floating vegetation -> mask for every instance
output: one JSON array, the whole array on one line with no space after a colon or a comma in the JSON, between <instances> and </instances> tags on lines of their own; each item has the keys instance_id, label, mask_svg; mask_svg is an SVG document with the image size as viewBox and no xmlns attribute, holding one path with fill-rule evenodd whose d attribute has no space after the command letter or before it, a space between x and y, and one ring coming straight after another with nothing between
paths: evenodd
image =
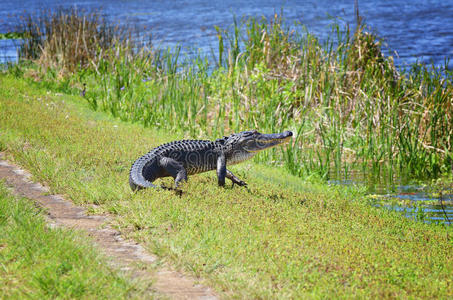
<instances>
[{"instance_id":1,"label":"floating vegetation","mask_svg":"<svg viewBox=\"0 0 453 300\"><path fill-rule=\"evenodd\" d=\"M7 33L0 33L0 40L9 39L24 39L28 37L27 34L26 34L22 32L9 32Z\"/></svg>"}]
</instances>

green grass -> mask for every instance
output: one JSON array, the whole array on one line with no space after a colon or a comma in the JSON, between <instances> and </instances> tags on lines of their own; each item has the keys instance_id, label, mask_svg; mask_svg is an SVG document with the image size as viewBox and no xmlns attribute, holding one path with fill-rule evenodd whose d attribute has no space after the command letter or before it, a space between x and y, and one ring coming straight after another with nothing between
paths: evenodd
<instances>
[{"instance_id":1,"label":"green grass","mask_svg":"<svg viewBox=\"0 0 453 300\"><path fill-rule=\"evenodd\" d=\"M139 298L142 291L139 286L123 275L119 275L106 264L106 259L100 256L84 236L72 231L49 227L45 221L41 211L33 204L32 200L15 197L9 194L4 184L0 181L0 298L5 299L94 299L112 299Z\"/></svg>"},{"instance_id":2,"label":"green grass","mask_svg":"<svg viewBox=\"0 0 453 300\"><path fill-rule=\"evenodd\" d=\"M233 168L234 173L249 184L249 190L236 187L221 188L217 186L214 172L192 176L184 187L185 193L181 198L169 191L151 189L131 194L127 179L130 166L135 159L160 143L191 136L188 130L186 134L177 134L155 128L151 129L113 119L102 113L90 111L82 98L47 91L24 80L2 75L0 79L0 131L0 143L10 157L31 171L36 180L43 181L55 192L64 194L78 205L93 204L90 211L111 214L115 225L125 236L133 238L166 261L205 279L205 283L213 286L222 296L241 298L453 298L453 256L452 228L409 220L394 212L372 207L362 192L356 189L330 186L314 181L305 181L289 174L280 168L247 162Z\"/></svg>"}]
</instances>

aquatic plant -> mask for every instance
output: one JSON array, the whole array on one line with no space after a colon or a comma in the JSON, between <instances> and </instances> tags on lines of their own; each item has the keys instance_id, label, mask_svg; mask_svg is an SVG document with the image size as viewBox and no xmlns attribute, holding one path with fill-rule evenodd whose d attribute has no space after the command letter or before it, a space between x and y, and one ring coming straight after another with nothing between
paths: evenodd
<instances>
[{"instance_id":1,"label":"aquatic plant","mask_svg":"<svg viewBox=\"0 0 453 300\"><path fill-rule=\"evenodd\" d=\"M97 11L90 12L80 11L75 8L67 9L60 8L55 10L43 10L38 14L25 14L19 18L18 31L23 32L26 37L21 44L19 54L19 59L37 59L38 63L41 67L58 69L60 72L65 71L72 72L78 69L90 68L93 62L97 62L104 52L120 44L127 50L127 41L131 40L131 31L118 26L114 26L109 22Z\"/></svg>"},{"instance_id":2,"label":"aquatic plant","mask_svg":"<svg viewBox=\"0 0 453 300\"><path fill-rule=\"evenodd\" d=\"M379 38L367 32L364 25L353 30L333 24L331 37L323 43L299 26L287 27L282 18L276 14L271 20L253 18L240 22L235 21L232 30L216 28L219 42L215 67L205 56L182 58L179 49L158 50L138 42L96 15L89 17L74 11L67 13L60 11L43 17L46 30L41 30L40 23L28 18L24 29L32 38L24 44L22 52L47 68L37 76L48 85L71 92L83 89L83 94L93 108L109 111L116 117L154 127L176 130L190 137L215 137L230 132L253 128L267 133L287 129L297 133L291 144L284 150L274 150L259 156L258 160L284 164L290 172L301 176L316 173L327 179L330 170L340 170L352 163L374 171L379 170L383 164L414 177L434 176L451 171L453 160L453 88L451 71L417 64L406 70L397 70L391 57L383 56ZM71 46L66 49L58 42L63 39ZM80 48L80 55L67 51ZM74 70L62 76L61 70ZM81 30L89 22L88 30Z\"/></svg>"},{"instance_id":3,"label":"aquatic plant","mask_svg":"<svg viewBox=\"0 0 453 300\"><path fill-rule=\"evenodd\" d=\"M23 39L28 37L23 33L19 32L8 32L6 33L0 33L0 40L5 39Z\"/></svg>"}]
</instances>

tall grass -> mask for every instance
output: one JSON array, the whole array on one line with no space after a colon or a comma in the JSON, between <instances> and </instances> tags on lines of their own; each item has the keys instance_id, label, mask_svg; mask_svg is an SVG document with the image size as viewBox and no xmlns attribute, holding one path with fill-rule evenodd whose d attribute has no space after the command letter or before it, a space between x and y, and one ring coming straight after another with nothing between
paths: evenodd
<instances>
[{"instance_id":1,"label":"tall grass","mask_svg":"<svg viewBox=\"0 0 453 300\"><path fill-rule=\"evenodd\" d=\"M103 57L104 53L120 45L123 50L127 49L131 52L128 42L131 40L131 31L119 26L114 26L107 21L98 11L90 12L80 11L75 8L67 9L60 8L56 10L44 10L37 14L26 14L20 17L18 26L19 32L24 32L26 37L20 48L19 55L19 59L34 59L38 61L38 64L46 69L57 69L60 71L66 71L73 72L79 69L91 68L93 64Z\"/></svg>"},{"instance_id":2,"label":"tall grass","mask_svg":"<svg viewBox=\"0 0 453 300\"><path fill-rule=\"evenodd\" d=\"M25 31L30 30L32 38L23 46L23 53L48 68L38 78L70 90L86 84L83 94L94 109L109 111L117 117L172 131L176 130L190 137L214 137L236 131L253 128L266 132L293 130L297 134L287 149L270 151L256 158L267 162L282 163L294 174L301 175L316 173L326 178L332 170L341 170L351 164L359 164L371 170L378 170L383 163L415 177L434 176L451 171L453 158L453 88L451 71L417 64L406 70L397 70L391 57L384 57L379 39L361 26L354 30L333 25L331 37L323 43L301 27L287 27L279 15L269 20L251 18L242 23L235 20L233 30L216 29L219 41L218 56L213 64L203 56L181 59L179 49L152 51L147 47L137 46L133 39L117 33L117 29L95 15L84 15L73 11L66 14L61 11L44 17L45 33L40 29L43 25L31 18L27 19ZM71 53L67 54L58 41L66 39L72 50L81 48L81 57ZM62 77L54 75L64 68L74 71Z\"/></svg>"}]
</instances>

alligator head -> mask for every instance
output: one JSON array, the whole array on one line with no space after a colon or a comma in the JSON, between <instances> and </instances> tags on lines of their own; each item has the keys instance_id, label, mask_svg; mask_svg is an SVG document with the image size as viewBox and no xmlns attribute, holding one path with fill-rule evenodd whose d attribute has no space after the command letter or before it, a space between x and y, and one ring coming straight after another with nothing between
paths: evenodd
<instances>
[{"instance_id":1,"label":"alligator head","mask_svg":"<svg viewBox=\"0 0 453 300\"><path fill-rule=\"evenodd\" d=\"M225 147L227 148L230 155L227 155L228 164L235 164L250 158L260 151L274 147L288 142L293 134L291 131L286 131L282 133L270 134L262 134L255 130L251 131L246 131L234 134L231 135L225 138Z\"/></svg>"}]
</instances>

